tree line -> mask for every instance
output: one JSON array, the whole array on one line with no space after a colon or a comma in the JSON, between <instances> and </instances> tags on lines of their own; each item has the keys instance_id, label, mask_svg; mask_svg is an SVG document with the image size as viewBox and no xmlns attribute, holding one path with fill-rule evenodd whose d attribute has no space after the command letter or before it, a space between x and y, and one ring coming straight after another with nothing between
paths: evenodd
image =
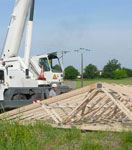
<instances>
[{"instance_id":1,"label":"tree line","mask_svg":"<svg viewBox=\"0 0 132 150\"><path fill-rule=\"evenodd\" d=\"M132 69L127 68L123 67L121 67L121 65L118 60L114 59L110 60L109 60L107 64L103 67L103 70L99 71L97 67L98 66L92 65L94 64L89 64L89 65L85 67L83 75L83 77L87 79L104 78L117 79L121 79L129 77L132 77ZM76 68L72 66L69 66L65 68L65 79L75 79L79 76L81 76L79 72Z\"/></svg>"}]
</instances>

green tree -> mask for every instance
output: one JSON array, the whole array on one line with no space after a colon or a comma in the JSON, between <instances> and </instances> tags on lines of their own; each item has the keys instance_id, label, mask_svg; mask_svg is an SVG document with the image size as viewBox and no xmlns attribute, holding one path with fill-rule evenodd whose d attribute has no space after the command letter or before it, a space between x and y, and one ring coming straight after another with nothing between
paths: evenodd
<instances>
[{"instance_id":1,"label":"green tree","mask_svg":"<svg viewBox=\"0 0 132 150\"><path fill-rule=\"evenodd\" d=\"M69 66L65 68L65 79L72 79L70 80L75 79L76 79L79 74L78 70L76 69L72 66Z\"/></svg>"},{"instance_id":2,"label":"green tree","mask_svg":"<svg viewBox=\"0 0 132 150\"><path fill-rule=\"evenodd\" d=\"M127 78L127 74L125 70L121 69L122 70L116 70L111 73L113 73L113 77L114 79L118 79Z\"/></svg>"},{"instance_id":3,"label":"green tree","mask_svg":"<svg viewBox=\"0 0 132 150\"><path fill-rule=\"evenodd\" d=\"M126 71L128 77L132 77L132 69L126 68L121 68Z\"/></svg>"},{"instance_id":4,"label":"green tree","mask_svg":"<svg viewBox=\"0 0 132 150\"><path fill-rule=\"evenodd\" d=\"M95 78L99 76L99 73L97 72L98 70L96 66L92 64L88 64L90 65L86 66L84 73L84 78L88 78L91 79Z\"/></svg>"},{"instance_id":5,"label":"green tree","mask_svg":"<svg viewBox=\"0 0 132 150\"><path fill-rule=\"evenodd\" d=\"M119 60L113 59L111 60L105 65L103 69L104 71L102 75L102 77L107 78L112 78L113 74L113 71L121 69L121 64L117 61Z\"/></svg>"}]
</instances>

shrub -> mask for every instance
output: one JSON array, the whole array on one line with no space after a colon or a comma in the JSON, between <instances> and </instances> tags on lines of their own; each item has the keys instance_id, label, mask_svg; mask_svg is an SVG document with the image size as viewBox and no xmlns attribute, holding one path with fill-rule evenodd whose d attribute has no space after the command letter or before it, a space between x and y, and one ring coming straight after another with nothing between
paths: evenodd
<instances>
[{"instance_id":1,"label":"shrub","mask_svg":"<svg viewBox=\"0 0 132 150\"><path fill-rule=\"evenodd\" d=\"M128 68L123 68L123 70L125 70L127 74L128 77L132 77L132 70Z\"/></svg>"},{"instance_id":2,"label":"shrub","mask_svg":"<svg viewBox=\"0 0 132 150\"><path fill-rule=\"evenodd\" d=\"M79 74L78 70L76 69L72 66L69 66L65 68L65 79L72 79L70 80L75 79L76 79Z\"/></svg>"},{"instance_id":3,"label":"shrub","mask_svg":"<svg viewBox=\"0 0 132 150\"><path fill-rule=\"evenodd\" d=\"M112 78L116 79L120 79L127 78L127 74L125 70L121 69L123 70L117 70L112 72L113 76L112 74Z\"/></svg>"}]
</instances>

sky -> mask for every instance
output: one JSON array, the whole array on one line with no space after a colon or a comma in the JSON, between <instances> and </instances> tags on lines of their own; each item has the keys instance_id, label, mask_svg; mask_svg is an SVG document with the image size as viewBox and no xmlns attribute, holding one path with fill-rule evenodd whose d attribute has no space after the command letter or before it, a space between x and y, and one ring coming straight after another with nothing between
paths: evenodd
<instances>
[{"instance_id":1,"label":"sky","mask_svg":"<svg viewBox=\"0 0 132 150\"><path fill-rule=\"evenodd\" d=\"M83 48L90 49L90 52L84 52L84 67L91 63L97 66L99 70L103 69L103 66L110 60L114 58L119 60L122 66L123 67L127 67L132 69L132 0L36 0L34 21L32 43L31 54L34 55L43 54L56 51L62 50L71 51L64 56L64 67L71 65L75 66L80 72L81 64L81 58L80 54L72 51L76 49ZM7 31L7 29L11 16L15 2L15 0L0 0L0 51L2 51ZM19 55L23 57L24 52L24 37L23 39Z\"/></svg>"}]
</instances>

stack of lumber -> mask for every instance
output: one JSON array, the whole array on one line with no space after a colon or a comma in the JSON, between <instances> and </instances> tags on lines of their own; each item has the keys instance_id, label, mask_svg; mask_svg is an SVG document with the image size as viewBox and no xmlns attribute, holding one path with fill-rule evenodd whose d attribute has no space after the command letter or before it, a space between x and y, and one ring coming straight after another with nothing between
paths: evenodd
<instances>
[{"instance_id":1,"label":"stack of lumber","mask_svg":"<svg viewBox=\"0 0 132 150\"><path fill-rule=\"evenodd\" d=\"M132 86L119 85L113 84L102 83L98 83L79 89L45 100L41 101L41 102L29 105L15 110L4 113L0 115L0 120L4 119L8 120L13 121L19 120L19 122L24 124L28 122L33 123L39 120L40 121L48 123L55 127L60 128L67 128L76 127L83 130L98 130L105 131L103 130L114 131L131 130L132 120Z\"/></svg>"}]
</instances>

